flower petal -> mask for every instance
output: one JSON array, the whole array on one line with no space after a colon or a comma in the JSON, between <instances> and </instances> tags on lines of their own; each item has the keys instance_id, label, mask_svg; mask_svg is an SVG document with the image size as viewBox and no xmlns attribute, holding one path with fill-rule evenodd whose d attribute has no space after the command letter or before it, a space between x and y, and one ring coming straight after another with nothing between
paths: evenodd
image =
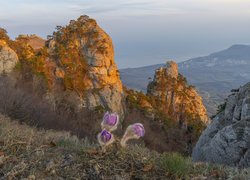
<instances>
[{"instance_id":1,"label":"flower petal","mask_svg":"<svg viewBox=\"0 0 250 180\"><path fill-rule=\"evenodd\" d=\"M145 131L144 126L140 123L136 123L132 125L134 126L133 127L134 133L140 137L143 137L145 135Z\"/></svg>"}]
</instances>

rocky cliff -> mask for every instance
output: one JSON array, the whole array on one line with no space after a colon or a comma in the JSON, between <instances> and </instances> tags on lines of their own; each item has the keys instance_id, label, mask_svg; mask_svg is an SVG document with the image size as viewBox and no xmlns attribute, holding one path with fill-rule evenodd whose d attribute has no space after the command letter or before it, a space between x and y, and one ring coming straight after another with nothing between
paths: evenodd
<instances>
[{"instance_id":1,"label":"rocky cliff","mask_svg":"<svg viewBox=\"0 0 250 180\"><path fill-rule=\"evenodd\" d=\"M96 21L86 16L82 16L75 20L71 20L69 24L65 27L57 26L56 30L48 39L46 43L40 38L34 35L21 35L14 41L10 40L6 35L6 31L2 30L0 35L0 39L5 40L6 38L12 49L5 45L1 50L1 66L4 66L4 71L9 72L15 65L17 61L17 54L20 61L20 66L18 70L19 74L18 78L20 87L24 83L30 82L31 86L29 89L33 89L37 92L43 88L43 97L49 100L54 107L59 106L62 101L75 99L73 103L78 109L85 108L92 110L96 108L109 110L123 115L124 113L122 101L123 97L123 92L122 85L117 67L114 61L114 51L111 38L97 25ZM43 80L43 84L39 79Z\"/></svg>"},{"instance_id":2,"label":"rocky cliff","mask_svg":"<svg viewBox=\"0 0 250 180\"><path fill-rule=\"evenodd\" d=\"M220 111L213 120L212 122L202 134L196 146L193 151L193 161L204 161L223 164L232 165L237 165L241 167L250 167L250 83L249 83L238 89L233 90L233 94L230 95L226 101L226 103L220 106Z\"/></svg>"},{"instance_id":3,"label":"rocky cliff","mask_svg":"<svg viewBox=\"0 0 250 180\"><path fill-rule=\"evenodd\" d=\"M184 77L178 73L178 65L172 61L168 61L165 66L160 68L155 71L155 75L153 81L149 83L147 90L147 94L150 96L158 97L156 98L161 101L162 106L158 108L160 108L168 114L173 119L180 123L180 125L184 125L188 124L188 121L193 120L201 120L205 124L207 124L209 120L207 116L207 113L202 101L202 98L199 96L194 87L188 85L186 81L185 77Z\"/></svg>"},{"instance_id":4,"label":"rocky cliff","mask_svg":"<svg viewBox=\"0 0 250 180\"><path fill-rule=\"evenodd\" d=\"M98 106L101 106L106 109L123 115L123 107L122 102L123 94L122 85L117 67L114 61L114 51L112 41L110 37L97 25L96 21L86 16L82 16L76 20L72 20L68 26L64 27L57 27L58 30L48 42L48 51L51 57L56 63L55 75L59 78L63 79L64 84L66 88L75 90L80 95L82 99L83 106L93 109Z\"/></svg>"},{"instance_id":5,"label":"rocky cliff","mask_svg":"<svg viewBox=\"0 0 250 180\"><path fill-rule=\"evenodd\" d=\"M172 61L156 70L154 78L149 84L147 94L133 90L125 88L126 98L127 116L124 122L124 126L126 126L130 123L134 123L138 121L144 124L147 133L144 138L146 146L159 151L177 151L188 155L191 154L192 150L200 135L205 128L209 120L207 116L206 111L201 98L197 93L194 87L188 85L184 77L179 74L177 64Z\"/></svg>"}]
</instances>

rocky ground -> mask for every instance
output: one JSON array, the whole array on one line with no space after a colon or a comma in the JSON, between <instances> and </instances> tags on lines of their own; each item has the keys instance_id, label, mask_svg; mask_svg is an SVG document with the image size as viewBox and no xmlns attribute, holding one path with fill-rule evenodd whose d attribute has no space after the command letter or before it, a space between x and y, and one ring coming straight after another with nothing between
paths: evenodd
<instances>
[{"instance_id":1,"label":"rocky ground","mask_svg":"<svg viewBox=\"0 0 250 180\"><path fill-rule=\"evenodd\" d=\"M177 154L160 154L140 146L132 146L128 149L121 149L118 144L111 147L104 152L97 145L88 143L88 140L81 140L65 132L47 131L30 127L26 125L17 123L4 116L0 115L0 179L91 179L250 179L250 170L239 170L223 166L218 166L200 163L192 163L189 158L185 158Z\"/></svg>"}]
</instances>

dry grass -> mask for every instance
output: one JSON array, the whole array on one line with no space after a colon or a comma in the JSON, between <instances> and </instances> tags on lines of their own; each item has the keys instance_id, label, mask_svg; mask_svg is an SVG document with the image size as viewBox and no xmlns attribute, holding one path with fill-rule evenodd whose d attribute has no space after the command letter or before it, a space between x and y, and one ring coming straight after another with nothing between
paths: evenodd
<instances>
[{"instance_id":1,"label":"dry grass","mask_svg":"<svg viewBox=\"0 0 250 180\"><path fill-rule=\"evenodd\" d=\"M119 145L116 144L104 153L97 145L88 143L88 140L80 140L66 132L60 132L36 129L9 119L0 114L0 179L20 179L24 178L33 179L175 179L179 178L188 179L215 179L219 178L224 179L250 179L249 171L245 170L240 171L236 169L227 167L204 164L192 164L189 159L183 158L177 155L171 156L164 154L160 154L140 146L133 146L127 150L120 149ZM185 166L189 166L187 172Z\"/></svg>"}]
</instances>

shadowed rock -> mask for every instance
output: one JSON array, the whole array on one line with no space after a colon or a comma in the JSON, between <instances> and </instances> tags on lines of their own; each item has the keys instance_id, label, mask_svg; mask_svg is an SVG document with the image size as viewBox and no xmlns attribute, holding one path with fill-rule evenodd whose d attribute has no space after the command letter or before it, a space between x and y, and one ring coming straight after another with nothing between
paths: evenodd
<instances>
[{"instance_id":1,"label":"shadowed rock","mask_svg":"<svg viewBox=\"0 0 250 180\"><path fill-rule=\"evenodd\" d=\"M231 165L231 166L236 165L240 167L250 167L250 82L239 89L239 92L235 92L229 96L226 102L225 107L213 120L212 122L203 133L200 138L193 151L192 157L194 161L203 161L222 164Z\"/></svg>"}]
</instances>

